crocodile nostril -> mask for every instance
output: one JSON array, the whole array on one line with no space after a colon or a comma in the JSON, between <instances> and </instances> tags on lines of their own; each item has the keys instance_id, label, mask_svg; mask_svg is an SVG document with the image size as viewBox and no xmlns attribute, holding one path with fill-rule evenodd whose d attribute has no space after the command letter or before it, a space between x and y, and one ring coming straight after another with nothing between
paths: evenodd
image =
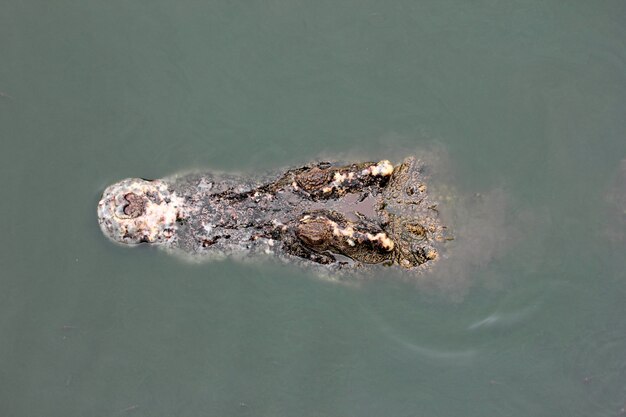
<instances>
[{"instance_id":1,"label":"crocodile nostril","mask_svg":"<svg viewBox=\"0 0 626 417\"><path fill-rule=\"evenodd\" d=\"M124 199L129 203L123 207L123 212L132 218L136 218L143 214L145 206L145 202L143 198L132 192L124 195Z\"/></svg>"}]
</instances>

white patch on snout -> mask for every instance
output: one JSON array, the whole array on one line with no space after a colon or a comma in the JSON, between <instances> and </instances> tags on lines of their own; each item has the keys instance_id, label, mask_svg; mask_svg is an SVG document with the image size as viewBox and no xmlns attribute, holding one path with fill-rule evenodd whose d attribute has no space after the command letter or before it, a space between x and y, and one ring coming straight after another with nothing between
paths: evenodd
<instances>
[{"instance_id":1,"label":"white patch on snout","mask_svg":"<svg viewBox=\"0 0 626 417\"><path fill-rule=\"evenodd\" d=\"M117 242L128 244L135 244L143 242L156 243L163 243L171 241L175 238L177 226L176 220L185 216L184 200L169 190L166 183L160 180L148 181L142 179L130 178L112 185L105 190L98 206L98 219L101 229L106 236ZM134 194L143 200L143 207L142 212L138 217L133 217L123 212L128 203L125 196L130 193Z\"/></svg>"}]
</instances>

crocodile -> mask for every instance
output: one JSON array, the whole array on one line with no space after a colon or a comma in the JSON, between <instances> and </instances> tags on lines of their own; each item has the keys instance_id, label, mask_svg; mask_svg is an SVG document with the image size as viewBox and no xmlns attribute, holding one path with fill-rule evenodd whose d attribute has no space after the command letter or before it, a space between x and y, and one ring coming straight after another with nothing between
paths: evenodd
<instances>
[{"instance_id":1,"label":"crocodile","mask_svg":"<svg viewBox=\"0 0 626 417\"><path fill-rule=\"evenodd\" d=\"M401 269L419 270L431 265L439 259L443 243L448 239L446 227L442 224L436 202L429 196L423 162L414 157L409 157L396 166L387 160L346 164L331 162L319 162L288 170L265 180L243 176L194 173L155 180L128 178L106 188L97 207L99 225L104 234L115 242L130 245L146 243L197 257L214 254L264 253L336 269L360 268L372 265L396 266Z\"/></svg>"}]
</instances>

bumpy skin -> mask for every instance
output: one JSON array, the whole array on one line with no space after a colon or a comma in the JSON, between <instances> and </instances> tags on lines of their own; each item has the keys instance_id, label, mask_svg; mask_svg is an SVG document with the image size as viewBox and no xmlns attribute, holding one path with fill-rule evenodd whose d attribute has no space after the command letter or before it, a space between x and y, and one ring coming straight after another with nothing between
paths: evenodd
<instances>
[{"instance_id":1,"label":"bumpy skin","mask_svg":"<svg viewBox=\"0 0 626 417\"><path fill-rule=\"evenodd\" d=\"M445 240L445 228L440 222L435 203L429 199L420 163L412 156L394 168L389 161L359 163L348 165L320 163L289 170L274 180L257 183L247 178L206 174L194 174L163 180L126 179L106 189L98 206L99 223L105 235L115 241L127 244L152 243L194 255L240 252L262 252L292 259L297 258L338 268L359 267L370 264L396 265L408 269L415 269L432 263L438 256L437 244Z\"/></svg>"}]
</instances>

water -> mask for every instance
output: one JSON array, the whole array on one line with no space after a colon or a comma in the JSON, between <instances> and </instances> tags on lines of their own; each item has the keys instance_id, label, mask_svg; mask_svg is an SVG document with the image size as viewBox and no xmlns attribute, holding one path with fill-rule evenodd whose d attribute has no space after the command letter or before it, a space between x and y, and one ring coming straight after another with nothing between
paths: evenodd
<instances>
[{"instance_id":1,"label":"water","mask_svg":"<svg viewBox=\"0 0 626 417\"><path fill-rule=\"evenodd\" d=\"M626 154L626 8L623 2L463 1L364 1L166 2L5 0L0 7L0 209L0 415L14 416L618 416L626 403L626 271L623 209L612 204L626 199L619 167ZM445 156L445 180L462 195L483 194L493 204L457 209L476 242L442 263L437 280L407 281L386 273L355 287L324 282L309 271L270 262L246 263L227 261L193 265L146 247L127 249L109 243L97 228L95 207L104 186L129 176L156 178L195 168L249 172L291 166L320 157L392 159L433 148Z\"/></svg>"}]
</instances>

